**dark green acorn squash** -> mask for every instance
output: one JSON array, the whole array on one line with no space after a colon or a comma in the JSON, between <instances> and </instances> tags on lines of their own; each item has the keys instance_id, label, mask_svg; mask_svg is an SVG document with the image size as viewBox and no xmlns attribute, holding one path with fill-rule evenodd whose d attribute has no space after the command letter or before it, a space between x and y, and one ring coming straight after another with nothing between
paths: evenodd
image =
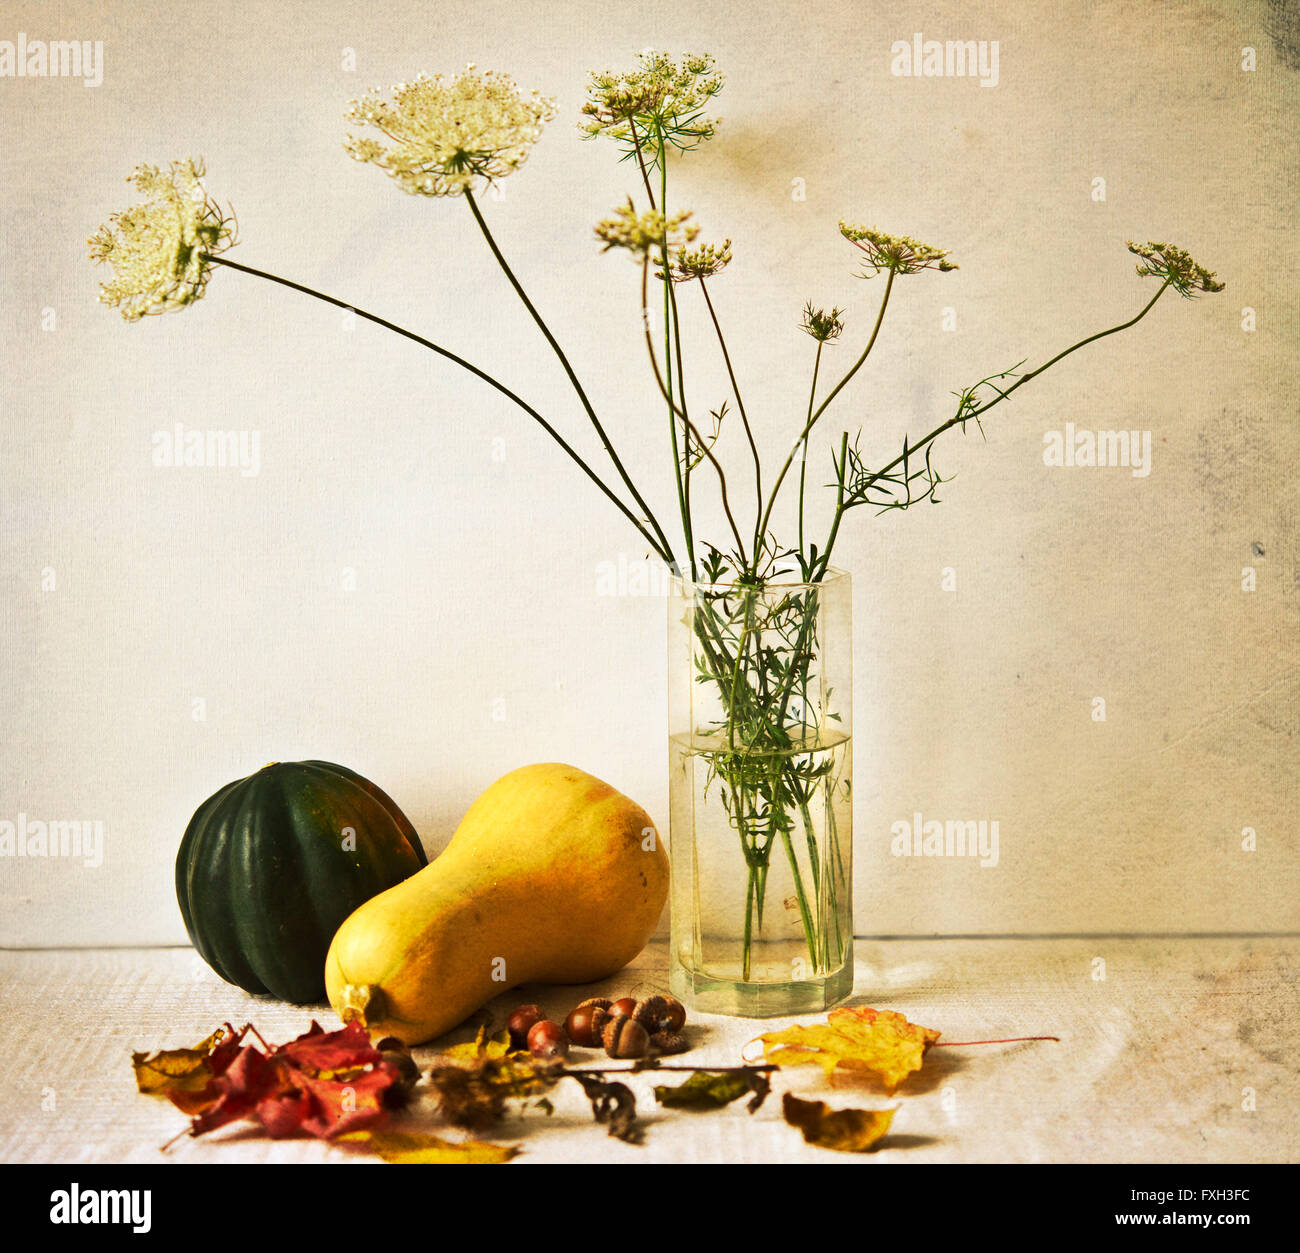
<instances>
[{"instance_id":1,"label":"dark green acorn squash","mask_svg":"<svg viewBox=\"0 0 1300 1253\"><path fill-rule=\"evenodd\" d=\"M359 906L417 871L428 862L413 827L395 804L379 787L345 767L322 761L274 763L219 790L198 808L185 831L176 862L176 892L189 937L200 955L224 979L248 991L298 1003L322 1000L325 994L324 961L339 925Z\"/></svg>"}]
</instances>

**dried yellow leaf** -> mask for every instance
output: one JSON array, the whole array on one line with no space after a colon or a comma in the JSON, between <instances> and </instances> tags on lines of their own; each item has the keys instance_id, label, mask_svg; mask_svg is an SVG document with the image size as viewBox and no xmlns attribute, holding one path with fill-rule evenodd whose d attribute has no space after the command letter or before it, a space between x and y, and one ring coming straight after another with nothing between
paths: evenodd
<instances>
[{"instance_id":1,"label":"dried yellow leaf","mask_svg":"<svg viewBox=\"0 0 1300 1253\"><path fill-rule=\"evenodd\" d=\"M367 1146L387 1162L401 1164L497 1164L509 1161L520 1152L518 1146L496 1144L473 1140L449 1141L431 1134L408 1132L370 1130L343 1135L340 1139Z\"/></svg>"},{"instance_id":2,"label":"dried yellow leaf","mask_svg":"<svg viewBox=\"0 0 1300 1253\"><path fill-rule=\"evenodd\" d=\"M920 1069L926 1050L938 1040L941 1033L910 1023L902 1014L863 1007L832 1010L825 1024L792 1027L757 1037L763 1043L765 1060L783 1067L817 1063L829 1079L873 1075L891 1093L911 1073Z\"/></svg>"},{"instance_id":3,"label":"dried yellow leaf","mask_svg":"<svg viewBox=\"0 0 1300 1253\"><path fill-rule=\"evenodd\" d=\"M211 1049L225 1034L219 1030L192 1048L161 1050L151 1054L132 1052L132 1063L139 1093L164 1096L170 1091L187 1092L203 1091L212 1079L212 1071L207 1062Z\"/></svg>"},{"instance_id":4,"label":"dried yellow leaf","mask_svg":"<svg viewBox=\"0 0 1300 1253\"><path fill-rule=\"evenodd\" d=\"M476 1061L484 1059L499 1059L516 1050L512 1048L509 1031L504 1029L489 1037L486 1024L479 1027L475 1040L451 1046L444 1050L444 1057L459 1061Z\"/></svg>"}]
</instances>

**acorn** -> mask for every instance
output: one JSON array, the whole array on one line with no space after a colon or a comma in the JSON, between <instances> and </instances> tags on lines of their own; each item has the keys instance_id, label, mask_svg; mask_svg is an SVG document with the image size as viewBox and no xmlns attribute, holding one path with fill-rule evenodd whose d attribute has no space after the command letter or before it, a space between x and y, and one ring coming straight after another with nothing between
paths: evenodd
<instances>
[{"instance_id":1,"label":"acorn","mask_svg":"<svg viewBox=\"0 0 1300 1253\"><path fill-rule=\"evenodd\" d=\"M631 1059L645 1056L649 1047L649 1036L645 1029L629 1015L623 1014L610 1018L605 1027L602 1040L606 1051L611 1058L622 1059Z\"/></svg>"},{"instance_id":2,"label":"acorn","mask_svg":"<svg viewBox=\"0 0 1300 1253\"><path fill-rule=\"evenodd\" d=\"M395 1036L382 1038L375 1047L383 1060L391 1063L397 1072L397 1087L407 1092L420 1078L420 1069L414 1061L406 1044Z\"/></svg>"},{"instance_id":3,"label":"acorn","mask_svg":"<svg viewBox=\"0 0 1300 1253\"><path fill-rule=\"evenodd\" d=\"M511 1014L507 1022L512 1049L522 1050L528 1047L527 1041L530 1031L535 1024L545 1019L545 1013L538 1004L528 1004L519 1007Z\"/></svg>"},{"instance_id":4,"label":"acorn","mask_svg":"<svg viewBox=\"0 0 1300 1253\"><path fill-rule=\"evenodd\" d=\"M580 1003L568 1016L564 1025L567 1036L573 1043L582 1047L596 1047L601 1039L611 1003L607 998L590 998Z\"/></svg>"},{"instance_id":5,"label":"acorn","mask_svg":"<svg viewBox=\"0 0 1300 1253\"><path fill-rule=\"evenodd\" d=\"M544 1019L535 1023L529 1031L527 1038L527 1047L532 1055L541 1060L563 1060L569 1051L569 1040L563 1028L555 1022Z\"/></svg>"},{"instance_id":6,"label":"acorn","mask_svg":"<svg viewBox=\"0 0 1300 1253\"><path fill-rule=\"evenodd\" d=\"M660 1054L675 1054L687 1051L690 1046L684 1035L663 1029L650 1035L649 1042L653 1049Z\"/></svg>"},{"instance_id":7,"label":"acorn","mask_svg":"<svg viewBox=\"0 0 1300 1253\"><path fill-rule=\"evenodd\" d=\"M632 1017L645 1028L650 1035L660 1032L680 1032L685 1022L685 1010L680 1001L670 996L654 995L636 1004Z\"/></svg>"}]
</instances>

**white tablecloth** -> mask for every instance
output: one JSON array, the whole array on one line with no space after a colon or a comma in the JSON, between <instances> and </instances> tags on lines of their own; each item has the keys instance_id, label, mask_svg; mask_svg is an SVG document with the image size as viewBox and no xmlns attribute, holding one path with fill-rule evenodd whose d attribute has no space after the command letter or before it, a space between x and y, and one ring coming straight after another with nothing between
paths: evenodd
<instances>
[{"instance_id":1,"label":"white tablecloth","mask_svg":"<svg viewBox=\"0 0 1300 1253\"><path fill-rule=\"evenodd\" d=\"M632 1079L646 1139L641 1147L615 1142L595 1123L576 1084L562 1084L553 1117L537 1112L507 1119L491 1138L524 1146L517 1163L580 1160L730 1162L855 1161L808 1145L781 1119L781 1091L818 1096L837 1106L900 1107L873 1161L1296 1161L1300 939L1293 937L1182 938L995 938L858 941L855 1003L896 1010L955 1041L1049 1033L1062 1041L930 1050L922 1071L910 1077L892 1099L871 1090L830 1089L814 1066L777 1075L773 1097L752 1117L740 1102L718 1113L661 1111L650 1096L651 1076ZM194 1044L223 1021L253 1021L268 1040L279 1043L304 1030L314 1015L326 1026L338 1025L328 1006L296 1007L252 997L219 980L190 949L0 951L0 1160L77 1162L374 1161L354 1148L306 1140L273 1142L242 1124L159 1151L186 1121L167 1101L136 1094L130 1052ZM644 995L666 987L666 948L657 942L615 980L586 989L530 987L507 993L494 1005L499 1022L519 1003L536 1000L558 1019L582 996L611 991ZM758 1022L699 1015L689 1024L695 1047L678 1061L734 1065L757 1032L812 1018ZM426 1104L410 1123L431 1131L441 1124ZM466 1027L438 1044L471 1037ZM597 1065L603 1054L575 1053Z\"/></svg>"}]
</instances>

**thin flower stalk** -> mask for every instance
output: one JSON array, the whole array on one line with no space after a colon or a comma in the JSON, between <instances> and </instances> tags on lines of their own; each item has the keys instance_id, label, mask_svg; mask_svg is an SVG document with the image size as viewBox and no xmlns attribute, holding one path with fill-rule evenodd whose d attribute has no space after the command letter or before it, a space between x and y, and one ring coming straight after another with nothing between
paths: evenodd
<instances>
[{"instance_id":1,"label":"thin flower stalk","mask_svg":"<svg viewBox=\"0 0 1300 1253\"><path fill-rule=\"evenodd\" d=\"M744 553L744 544L730 505L725 471L712 450L714 441L705 439L686 411L676 403L660 369L650 329L647 299L647 289L650 260L648 254L642 261L642 319L647 350L658 389L676 419L681 422L687 449L691 447L689 440L693 437L700 456L708 460L716 472L719 482L720 502L737 544L737 551Z\"/></svg>"},{"instance_id":2,"label":"thin flower stalk","mask_svg":"<svg viewBox=\"0 0 1300 1253\"><path fill-rule=\"evenodd\" d=\"M799 552L803 552L805 548L805 495L807 460L807 433L801 440L798 521L798 538ZM811 426L821 359L826 340L818 339L812 375L805 428L805 433Z\"/></svg>"},{"instance_id":3,"label":"thin flower stalk","mask_svg":"<svg viewBox=\"0 0 1300 1253\"><path fill-rule=\"evenodd\" d=\"M652 366L658 386L667 404L673 472L691 579L695 580L696 572L686 465L688 454L684 456L678 440L678 417L682 412L674 402L669 323L671 312L668 291L664 298L664 323L666 378L660 373L651 339L646 294L647 264L643 264L642 289L642 318ZM628 137L646 192L651 211L659 213L665 225L665 237L661 243L666 264L668 218L657 203L646 160L643 139L637 126L630 126ZM661 181L666 199L666 176L660 147L657 151L657 159L661 174Z\"/></svg>"},{"instance_id":4,"label":"thin flower stalk","mask_svg":"<svg viewBox=\"0 0 1300 1253\"><path fill-rule=\"evenodd\" d=\"M668 395L670 417L675 433L673 373L674 348L676 353L677 388L678 404L683 415L687 412L684 391L684 371L674 289L672 282L664 281L664 327L666 372L669 384ZM685 433L681 474L681 500L687 559L693 581L697 571L693 517L691 505L691 465L689 433ZM660 174L659 211L665 223L669 222L665 131L661 117L655 116L653 126L656 160ZM660 261L666 274L670 263L669 241L666 224L661 246Z\"/></svg>"},{"instance_id":5,"label":"thin flower stalk","mask_svg":"<svg viewBox=\"0 0 1300 1253\"><path fill-rule=\"evenodd\" d=\"M722 328L708 290L705 276L701 274L698 278L700 289L712 322L753 459L755 480L756 503L755 524L753 543L754 560L758 561L758 551L760 544L760 528L762 504L762 464L757 445L745 408Z\"/></svg>"},{"instance_id":6,"label":"thin flower stalk","mask_svg":"<svg viewBox=\"0 0 1300 1253\"><path fill-rule=\"evenodd\" d=\"M510 388L482 369L439 344L388 320L342 300L269 272L257 269L223 257L213 256L212 263L278 284L354 314L412 341L450 361L486 383L515 404L533 419L632 524L657 554L669 565L672 561L671 552L661 548L658 539L649 532L640 518L621 500L580 455L538 411Z\"/></svg>"},{"instance_id":7,"label":"thin flower stalk","mask_svg":"<svg viewBox=\"0 0 1300 1253\"><path fill-rule=\"evenodd\" d=\"M462 192L474 218L495 259L560 362L607 454L656 536L655 549L662 553L671 553L671 547L658 522L624 465L597 414L567 356L522 286L498 245L479 208L471 190L467 186Z\"/></svg>"},{"instance_id":8,"label":"thin flower stalk","mask_svg":"<svg viewBox=\"0 0 1300 1253\"><path fill-rule=\"evenodd\" d=\"M890 297L896 272L893 268L889 268L885 289L874 326L863 352L818 408L807 419L801 432L788 453L769 495L768 501L760 529L765 533L781 486L792 464L796 449L802 445L820 418L838 395L865 363L876 343Z\"/></svg>"},{"instance_id":9,"label":"thin flower stalk","mask_svg":"<svg viewBox=\"0 0 1300 1253\"><path fill-rule=\"evenodd\" d=\"M1020 376L1009 386L997 389L994 397L980 405L960 404L957 412L912 444L905 443L904 452L879 469L865 476L857 494L845 494L843 471L848 460L847 439L845 434L837 464L838 495L836 508L826 545L819 558L814 576L823 578L830 565L830 558L844 514L857 504L865 503L863 496L872 486L903 465L909 458L927 449L937 437L953 427L976 421L1018 389L1082 347L1134 326L1146 316L1165 292L1175 284L1166 276L1164 281L1151 299L1135 316L1121 323L1086 337L1058 353L1042 365ZM970 397L971 392L962 393L964 401Z\"/></svg>"}]
</instances>

